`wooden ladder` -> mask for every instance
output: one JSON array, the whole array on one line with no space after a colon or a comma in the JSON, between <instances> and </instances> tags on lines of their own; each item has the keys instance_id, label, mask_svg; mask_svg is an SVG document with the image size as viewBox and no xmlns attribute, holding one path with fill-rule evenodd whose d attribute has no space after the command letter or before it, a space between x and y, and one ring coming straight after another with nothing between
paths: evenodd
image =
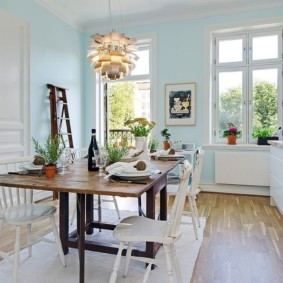
<instances>
[{"instance_id":1,"label":"wooden ladder","mask_svg":"<svg viewBox=\"0 0 283 283\"><path fill-rule=\"evenodd\" d=\"M66 91L67 89L57 86L51 84L47 84L47 86L50 91L49 97L50 103L51 126L51 137L54 138L57 134L61 139L64 147L68 147L73 148L73 141L69 114L68 107Z\"/></svg>"}]
</instances>

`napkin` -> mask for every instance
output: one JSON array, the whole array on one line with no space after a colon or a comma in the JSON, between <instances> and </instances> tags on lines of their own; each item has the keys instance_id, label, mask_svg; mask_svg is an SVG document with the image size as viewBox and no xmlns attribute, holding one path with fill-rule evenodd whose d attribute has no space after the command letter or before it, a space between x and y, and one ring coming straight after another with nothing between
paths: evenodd
<instances>
[{"instance_id":1,"label":"napkin","mask_svg":"<svg viewBox=\"0 0 283 283\"><path fill-rule=\"evenodd\" d=\"M119 173L143 173L149 171L150 165L149 161L143 160L146 164L146 166L145 170L141 171L139 171L134 167L140 160L136 160L138 161L130 162L131 163L125 162L117 162L106 167L106 171L109 173L104 177L107 178L108 178L113 175Z\"/></svg>"}]
</instances>

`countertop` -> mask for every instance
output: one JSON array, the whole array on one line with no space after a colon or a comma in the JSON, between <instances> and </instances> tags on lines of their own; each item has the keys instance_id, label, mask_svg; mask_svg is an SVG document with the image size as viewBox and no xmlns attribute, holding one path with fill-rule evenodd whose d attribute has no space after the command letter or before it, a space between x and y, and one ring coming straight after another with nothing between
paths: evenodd
<instances>
[{"instance_id":1,"label":"countertop","mask_svg":"<svg viewBox=\"0 0 283 283\"><path fill-rule=\"evenodd\" d=\"M283 148L283 141L279 140L268 140L268 143L273 146Z\"/></svg>"}]
</instances>

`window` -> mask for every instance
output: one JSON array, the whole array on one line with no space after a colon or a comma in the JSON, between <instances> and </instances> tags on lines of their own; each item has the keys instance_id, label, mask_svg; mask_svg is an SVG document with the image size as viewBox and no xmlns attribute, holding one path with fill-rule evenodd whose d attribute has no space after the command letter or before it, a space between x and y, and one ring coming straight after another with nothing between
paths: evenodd
<instances>
[{"instance_id":1,"label":"window","mask_svg":"<svg viewBox=\"0 0 283 283\"><path fill-rule=\"evenodd\" d=\"M251 134L255 128L272 128L275 132L282 124L282 29L277 30L251 31L246 31L242 33L217 34L212 37L213 42L212 87L213 106L212 110L213 120L213 136L211 140L217 143L226 142L226 140L223 136L223 131L228 128L228 123L232 123L242 132L238 140L240 143L256 143Z\"/></svg>"},{"instance_id":2,"label":"window","mask_svg":"<svg viewBox=\"0 0 283 283\"><path fill-rule=\"evenodd\" d=\"M150 120L154 120L153 113L153 102L154 100L152 95L153 91L152 78L153 73L152 69L153 63L153 38L146 38L137 40L138 51L136 53L139 58L136 63L136 67L129 76L124 79L117 81L104 81L106 91L107 111L108 114L105 118L106 140L113 135L116 139L118 133L124 134L122 130L126 129L124 122L129 119L132 119L136 117L144 117Z\"/></svg>"}]
</instances>

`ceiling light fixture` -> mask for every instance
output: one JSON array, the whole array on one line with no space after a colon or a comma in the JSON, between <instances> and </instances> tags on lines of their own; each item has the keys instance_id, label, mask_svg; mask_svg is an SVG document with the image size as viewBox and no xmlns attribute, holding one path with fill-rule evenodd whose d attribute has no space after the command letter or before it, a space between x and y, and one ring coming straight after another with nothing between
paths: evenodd
<instances>
[{"instance_id":1,"label":"ceiling light fixture","mask_svg":"<svg viewBox=\"0 0 283 283\"><path fill-rule=\"evenodd\" d=\"M90 49L87 56L89 60L91 65L96 71L100 73L102 77L112 80L117 80L128 76L135 67L135 62L138 58L138 56L132 52L137 50L134 44L137 40L135 38L131 38L122 33L115 32L113 28L111 11L110 0L108 0L109 12L109 16L111 23L112 27L112 31L108 34L104 35L99 34L95 34L91 36L93 40L89 43Z\"/></svg>"}]
</instances>

